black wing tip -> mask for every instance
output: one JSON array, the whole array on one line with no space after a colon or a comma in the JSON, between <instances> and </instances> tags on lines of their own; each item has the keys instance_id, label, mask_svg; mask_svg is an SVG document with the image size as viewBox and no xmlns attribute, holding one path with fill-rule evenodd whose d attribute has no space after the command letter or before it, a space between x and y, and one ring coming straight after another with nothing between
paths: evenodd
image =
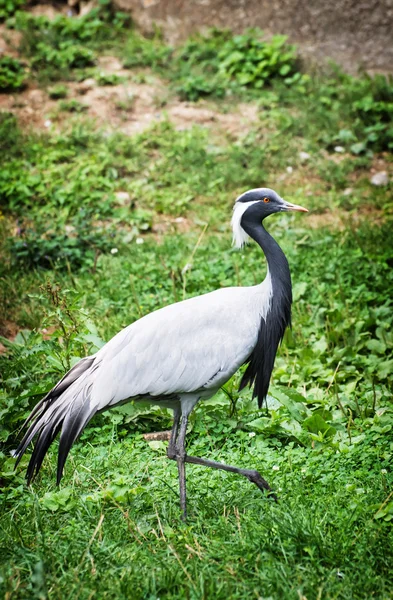
<instances>
[{"instance_id":1,"label":"black wing tip","mask_svg":"<svg viewBox=\"0 0 393 600\"><path fill-rule=\"evenodd\" d=\"M59 485L63 476L65 463L69 453L74 440L70 443L66 445L69 447L65 448L61 443L59 447L57 466L56 481L57 485Z\"/></svg>"},{"instance_id":2,"label":"black wing tip","mask_svg":"<svg viewBox=\"0 0 393 600\"><path fill-rule=\"evenodd\" d=\"M60 471L58 469L56 479L56 485L59 486L62 478L63 476L63 466Z\"/></svg>"},{"instance_id":3,"label":"black wing tip","mask_svg":"<svg viewBox=\"0 0 393 600\"><path fill-rule=\"evenodd\" d=\"M58 454L57 475L57 483L58 485L62 477L65 463L71 448L87 424L94 415L96 411L95 407L91 407L89 403L84 402L80 404L76 410L68 413L63 422Z\"/></svg>"},{"instance_id":4,"label":"black wing tip","mask_svg":"<svg viewBox=\"0 0 393 600\"><path fill-rule=\"evenodd\" d=\"M27 485L31 484L39 472L44 458L50 446L64 424L68 410L67 404L62 405L61 396L84 372L88 371L95 361L95 357L88 356L76 364L52 389L47 395L42 398L34 408L25 422L24 426L30 426L13 454L16 459L14 469L16 469L33 438L38 435L26 472ZM59 463L57 473L57 484L59 484L62 476L64 464L70 449L77 436L94 413L95 409L86 415L86 410L81 410L85 419L80 419L76 414L75 423L71 424L71 432L76 434L67 437L67 443L60 444L59 453ZM70 407L79 398L75 396ZM83 406L79 408L78 414ZM66 429L70 429L68 424Z\"/></svg>"},{"instance_id":5,"label":"black wing tip","mask_svg":"<svg viewBox=\"0 0 393 600\"><path fill-rule=\"evenodd\" d=\"M261 409L265 403L267 409L267 393L265 396L261 397L258 396L258 408Z\"/></svg>"}]
</instances>

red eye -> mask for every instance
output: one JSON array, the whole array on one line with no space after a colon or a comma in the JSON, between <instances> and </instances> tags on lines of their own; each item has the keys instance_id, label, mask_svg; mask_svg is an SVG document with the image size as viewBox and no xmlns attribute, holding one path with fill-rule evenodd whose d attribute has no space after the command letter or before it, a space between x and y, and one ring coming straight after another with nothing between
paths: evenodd
<instances>
[{"instance_id":1,"label":"red eye","mask_svg":"<svg viewBox=\"0 0 393 600\"><path fill-rule=\"evenodd\" d=\"M263 200L264 203L266 203L270 202L270 199L268 197L264 197Z\"/></svg>"}]
</instances>

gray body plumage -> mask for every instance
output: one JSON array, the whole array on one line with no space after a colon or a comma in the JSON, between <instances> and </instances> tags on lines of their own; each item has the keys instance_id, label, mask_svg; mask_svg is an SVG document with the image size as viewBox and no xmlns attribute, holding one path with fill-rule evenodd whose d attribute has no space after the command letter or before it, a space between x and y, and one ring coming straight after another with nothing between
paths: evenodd
<instances>
[{"instance_id":1,"label":"gray body plumage","mask_svg":"<svg viewBox=\"0 0 393 600\"><path fill-rule=\"evenodd\" d=\"M271 289L269 276L262 284L248 288L226 288L170 305L147 315L120 332L95 355L95 362L101 366L88 379L92 382L91 399L98 410L114 405L126 398L145 397L163 399L167 396L175 395L179 397L189 393L210 397L228 380L245 361L254 347L261 317L266 318L269 311Z\"/></svg>"}]
</instances>

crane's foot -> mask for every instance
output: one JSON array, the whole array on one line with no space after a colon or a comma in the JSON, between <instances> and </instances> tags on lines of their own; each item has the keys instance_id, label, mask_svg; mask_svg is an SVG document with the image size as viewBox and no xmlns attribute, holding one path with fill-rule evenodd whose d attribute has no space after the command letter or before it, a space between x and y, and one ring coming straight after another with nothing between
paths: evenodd
<instances>
[{"instance_id":1,"label":"crane's foot","mask_svg":"<svg viewBox=\"0 0 393 600\"><path fill-rule=\"evenodd\" d=\"M272 490L269 484L261 477L260 473L256 470L245 469L230 465L197 457L186 455L185 461L192 464L196 464L235 473L243 476L256 485L262 491L268 492L268 496L278 503L277 497Z\"/></svg>"},{"instance_id":2,"label":"crane's foot","mask_svg":"<svg viewBox=\"0 0 393 600\"><path fill-rule=\"evenodd\" d=\"M256 485L262 491L268 491L268 497L275 501L274 502L278 503L278 499L276 495L272 490L269 484L262 478L260 474L257 470L253 470L239 469L239 474L243 474L248 480Z\"/></svg>"},{"instance_id":3,"label":"crane's foot","mask_svg":"<svg viewBox=\"0 0 393 600\"><path fill-rule=\"evenodd\" d=\"M183 520L186 520L185 495L185 472L183 471L184 463L198 464L199 465L221 470L232 472L243 476L256 485L261 491L266 492L269 498L278 504L278 498L268 483L260 474L257 470L244 469L230 465L193 456L187 455L178 456L172 449L168 449L167 456L171 459L177 461L179 471L180 493L180 500L183 513Z\"/></svg>"}]
</instances>

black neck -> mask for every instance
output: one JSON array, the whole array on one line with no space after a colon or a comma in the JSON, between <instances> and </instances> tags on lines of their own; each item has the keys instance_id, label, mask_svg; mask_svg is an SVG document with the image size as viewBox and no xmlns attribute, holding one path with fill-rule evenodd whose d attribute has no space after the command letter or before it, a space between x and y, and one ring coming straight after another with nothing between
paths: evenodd
<instances>
[{"instance_id":1,"label":"black neck","mask_svg":"<svg viewBox=\"0 0 393 600\"><path fill-rule=\"evenodd\" d=\"M270 234L266 230L261 223L250 223L244 222L242 225L248 235L258 243L265 255L268 264L269 272L271 277L273 289L273 293L280 293L279 290L285 288L287 295L291 290L291 277L288 262L284 253L278 244ZM290 292L290 302L292 299L292 295Z\"/></svg>"},{"instance_id":2,"label":"black neck","mask_svg":"<svg viewBox=\"0 0 393 600\"><path fill-rule=\"evenodd\" d=\"M272 295L269 310L265 318L261 318L256 346L247 361L248 365L241 382L240 389L248 385L254 385L253 396L258 396L258 403L260 408L267 394L277 349L283 337L286 327L290 326L291 318L292 289L290 272L288 262L281 248L273 238L264 228L260 221L247 217L247 212L243 218L241 224L247 234L259 244L267 259L272 286Z\"/></svg>"}]
</instances>

